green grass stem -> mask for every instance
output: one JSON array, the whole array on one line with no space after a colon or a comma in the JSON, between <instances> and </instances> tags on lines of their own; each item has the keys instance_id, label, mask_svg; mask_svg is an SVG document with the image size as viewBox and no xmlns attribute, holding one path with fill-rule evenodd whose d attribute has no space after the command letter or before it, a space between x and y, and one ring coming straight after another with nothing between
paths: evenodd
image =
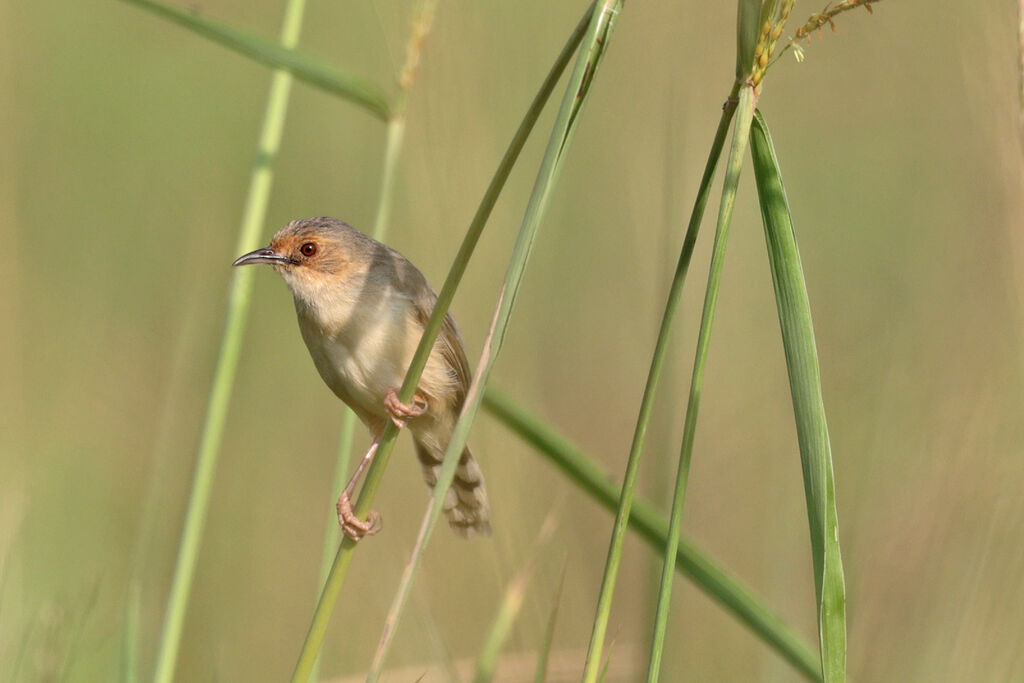
<instances>
[{"instance_id":1,"label":"green grass stem","mask_svg":"<svg viewBox=\"0 0 1024 683\"><path fill-rule=\"evenodd\" d=\"M846 680L846 638L844 577L839 542L834 473L821 385L820 373L808 295L790 210L777 158L767 125L759 113L755 118L751 142L755 173L789 377L802 465L811 538L821 646L821 664L825 681L838 683Z\"/></svg>"},{"instance_id":2,"label":"green grass stem","mask_svg":"<svg viewBox=\"0 0 1024 683\"><path fill-rule=\"evenodd\" d=\"M725 608L810 680L821 680L820 662L815 651L774 613L748 588L688 539L681 537L675 560L676 569L689 577L705 594ZM503 424L548 459L585 493L609 510L616 510L621 489L595 461L587 456L565 437L499 389L489 387L484 398L484 408ZM629 519L629 527L659 552L667 545L668 521L649 503L638 497L632 506Z\"/></svg>"},{"instance_id":3,"label":"green grass stem","mask_svg":"<svg viewBox=\"0 0 1024 683\"><path fill-rule=\"evenodd\" d=\"M738 86L733 86L724 106L705 169L701 178L686 234L662 319L662 328L659 332L644 393L644 401L653 404L653 391L649 389L652 382L656 385L668 347L669 334L682 291L701 220L711 194L711 187L735 108L733 100L738 92ZM677 548L672 539L679 536L679 526L671 524L677 520L674 513L670 518L669 543L666 547L666 561L658 587L658 596L654 616L654 634L651 640L651 651L647 675L649 681L657 680L668 621L668 609L664 608L662 600L669 598L665 588L667 580L671 585ZM680 501L680 512L683 498L679 493L680 475L682 475L682 486L685 491L685 473L681 469L676 478L676 500ZM647 407L646 419L638 420L637 433L642 425L645 431L651 408ZM641 404L641 417L646 414ZM636 449L636 435L634 435L634 449ZM635 455L630 452L631 461Z\"/></svg>"},{"instance_id":4,"label":"green grass stem","mask_svg":"<svg viewBox=\"0 0 1024 683\"><path fill-rule=\"evenodd\" d=\"M129 584L121 635L120 664L120 683L138 683L138 664L141 641L140 615L141 609L141 583L136 579L132 579Z\"/></svg>"},{"instance_id":5,"label":"green grass stem","mask_svg":"<svg viewBox=\"0 0 1024 683\"><path fill-rule=\"evenodd\" d=\"M129 4L135 5L182 26L214 42L272 68L285 71L301 81L359 105L382 120L387 120L391 109L389 98L383 91L373 84L341 71L295 51L293 44L274 42L226 24L206 18L197 13L155 0L121 0Z\"/></svg>"},{"instance_id":6,"label":"green grass stem","mask_svg":"<svg viewBox=\"0 0 1024 683\"><path fill-rule=\"evenodd\" d=\"M711 187L711 183L734 110L728 102L723 111L704 171L670 288L647 378L630 450L619 507L610 546L620 548L625 535L637 477L655 398L667 355L668 344L676 312ZM611 581L603 583L602 596L610 604L617 564L616 558ZM735 87L728 98L733 98L737 92Z\"/></svg>"},{"instance_id":7,"label":"green grass stem","mask_svg":"<svg viewBox=\"0 0 1024 683\"><path fill-rule=\"evenodd\" d=\"M155 683L169 683L173 680L188 601L190 594L209 505L211 491L251 298L254 272L249 269L235 269L232 277L228 311L196 463L193 482L158 649L154 679ZM273 164L280 146L293 76L279 69L273 74L258 146L258 153L252 172L240 231L234 253L245 253L258 247L273 181ZM281 35L282 46L291 47L298 42L306 0L288 0Z\"/></svg>"},{"instance_id":8,"label":"green grass stem","mask_svg":"<svg viewBox=\"0 0 1024 683\"><path fill-rule=\"evenodd\" d=\"M390 222L399 158L404 138L406 93L413 79L400 79L401 90L394 109L387 122L383 164L378 204L371 236L378 241L385 243ZM342 490L347 482L355 431L358 423L354 412L346 406L343 410L332 490L335 495ZM325 586L340 539L340 528L332 511L326 526L318 588ZM410 48L405 71L410 71L408 62L418 58L424 37L417 32L416 28L431 25L436 3L428 1L422 3L421 19L414 28L410 43L416 42L415 50ZM319 676L320 657L318 653L310 678L315 681Z\"/></svg>"},{"instance_id":9,"label":"green grass stem","mask_svg":"<svg viewBox=\"0 0 1024 683\"><path fill-rule=\"evenodd\" d=\"M754 97L753 88L746 86L739 89L736 123L723 185L723 190L707 285L692 374L674 494L670 517L668 541L665 552L648 673L648 681L657 681L670 607L676 553L695 434L705 368L724 260L728 234L740 174L749 136Z\"/></svg>"},{"instance_id":10,"label":"green grass stem","mask_svg":"<svg viewBox=\"0 0 1024 683\"><path fill-rule=\"evenodd\" d=\"M596 6L592 14L561 104L509 263L504 282L500 290L493 320L460 416L451 436L430 504L421 526L420 532L389 612L368 680L375 681L379 675L425 549L435 525L440 516L447 491L452 482L488 379L501 349L518 293L532 249L578 123L579 118L608 45L622 4L621 0L606 0Z\"/></svg>"},{"instance_id":11,"label":"green grass stem","mask_svg":"<svg viewBox=\"0 0 1024 683\"><path fill-rule=\"evenodd\" d=\"M343 409L335 467L331 490L334 496L344 489L348 479L351 454L358 422L357 417L351 409L344 405ZM332 505L325 529L319 576L317 587L318 593L327 580L340 539L340 528L336 514ZM318 680L321 658L318 654L309 678L314 681Z\"/></svg>"},{"instance_id":12,"label":"green grass stem","mask_svg":"<svg viewBox=\"0 0 1024 683\"><path fill-rule=\"evenodd\" d=\"M548 74L520 124L483 197L446 279L399 393L400 400L410 400L458 286L498 197L547 100L581 40L592 11L591 7L570 37ZM345 537L340 544L316 608L292 677L293 683L308 681L317 654L322 644L329 620L352 559L355 544ZM367 472L366 479L354 508L356 514L363 516L367 514L378 489L398 430L389 422L383 434L377 456Z\"/></svg>"}]
</instances>

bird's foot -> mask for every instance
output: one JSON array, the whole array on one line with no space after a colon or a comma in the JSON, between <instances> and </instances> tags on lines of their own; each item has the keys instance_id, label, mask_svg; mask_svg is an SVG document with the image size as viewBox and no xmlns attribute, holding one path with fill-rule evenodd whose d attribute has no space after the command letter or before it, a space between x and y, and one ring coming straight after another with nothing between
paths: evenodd
<instances>
[{"instance_id":1,"label":"bird's foot","mask_svg":"<svg viewBox=\"0 0 1024 683\"><path fill-rule=\"evenodd\" d=\"M384 404L390 415L393 423L400 429L405 427L408 420L418 417L424 414L428 407L427 401L420 394L414 394L411 405L407 404L401 402L395 389L391 388L387 392L384 399Z\"/></svg>"},{"instance_id":2,"label":"bird's foot","mask_svg":"<svg viewBox=\"0 0 1024 683\"><path fill-rule=\"evenodd\" d=\"M344 532L352 541L357 542L367 535L373 535L379 532L381 528L381 519L379 513L371 511L365 521L358 518L355 514L348 494L344 491L339 498L337 504L338 521Z\"/></svg>"}]
</instances>

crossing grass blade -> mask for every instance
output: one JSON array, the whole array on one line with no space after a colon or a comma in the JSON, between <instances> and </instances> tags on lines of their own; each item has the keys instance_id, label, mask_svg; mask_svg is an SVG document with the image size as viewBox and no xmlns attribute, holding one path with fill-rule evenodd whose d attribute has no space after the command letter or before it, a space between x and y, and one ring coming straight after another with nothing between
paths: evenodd
<instances>
[{"instance_id":1,"label":"crossing grass blade","mask_svg":"<svg viewBox=\"0 0 1024 683\"><path fill-rule=\"evenodd\" d=\"M788 201L770 133L762 116L758 112L754 122L751 143L755 174L774 286L795 416L804 481L812 548L821 650L821 663L824 680L830 683L846 681L846 657L845 586L839 542L834 472L822 393L820 373L807 290Z\"/></svg>"},{"instance_id":2,"label":"crossing grass blade","mask_svg":"<svg viewBox=\"0 0 1024 683\"><path fill-rule=\"evenodd\" d=\"M773 612L749 589L685 537L681 537L675 560L676 569L689 577L704 592L738 619L810 680L821 680L820 662L814 650ZM554 464L573 484L608 510L616 510L621 487L596 463L545 422L500 390L490 386L484 396L484 407L488 412ZM629 527L659 552L663 552L667 542L669 522L649 503L638 497L630 510Z\"/></svg>"},{"instance_id":3,"label":"crossing grass blade","mask_svg":"<svg viewBox=\"0 0 1024 683\"><path fill-rule=\"evenodd\" d=\"M503 343L530 255L578 124L582 110L610 41L622 4L621 0L606 0L596 4L580 47L575 67L568 81L559 111L526 210L498 298L490 330L485 340L474 378L467 392L463 408L450 440L420 532L388 615L368 681L374 681L378 676L427 544L442 510L446 494L451 485L486 385Z\"/></svg>"},{"instance_id":4,"label":"crossing grass blade","mask_svg":"<svg viewBox=\"0 0 1024 683\"><path fill-rule=\"evenodd\" d=\"M206 18L199 14L156 0L120 0L125 3L137 6L182 26L203 37L272 68L286 71L299 80L361 106L380 119L387 121L391 107L388 96L375 85L297 52L290 46L252 34L227 24Z\"/></svg>"},{"instance_id":5,"label":"crossing grass blade","mask_svg":"<svg viewBox=\"0 0 1024 683\"><path fill-rule=\"evenodd\" d=\"M399 392L399 399L408 402L417 386L428 356L439 333L442 323L492 210L545 104L583 37L593 11L591 5L569 38L534 98L490 182L450 269ZM340 544L316 608L292 677L293 683L307 682L326 633L326 629L352 559L355 544L346 537ZM381 438L377 455L367 473L365 481L354 507L354 513L363 518L369 511L387 465L398 429L389 421Z\"/></svg>"}]
</instances>

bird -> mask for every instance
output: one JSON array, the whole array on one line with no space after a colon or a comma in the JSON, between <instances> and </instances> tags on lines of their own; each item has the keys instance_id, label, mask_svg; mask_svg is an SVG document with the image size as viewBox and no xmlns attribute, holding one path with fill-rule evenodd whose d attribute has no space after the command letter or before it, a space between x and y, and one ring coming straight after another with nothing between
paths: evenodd
<instances>
[{"instance_id":1,"label":"bird","mask_svg":"<svg viewBox=\"0 0 1024 683\"><path fill-rule=\"evenodd\" d=\"M292 220L274 235L268 246L240 256L232 266L269 264L284 280L292 293L300 332L319 375L334 394L349 406L369 429L374 440L336 503L338 520L345 534L355 542L380 530L380 515L371 511L365 521L354 515L351 499L358 480L373 458L388 420L410 431L426 483L433 489L456 422L465 400L471 376L461 335L451 314L446 315L410 404L403 403L397 395L438 297L419 269L397 251L331 216ZM489 502L481 469L467 446L462 452L453 482L442 505L451 529L465 538L491 534Z\"/></svg>"}]
</instances>

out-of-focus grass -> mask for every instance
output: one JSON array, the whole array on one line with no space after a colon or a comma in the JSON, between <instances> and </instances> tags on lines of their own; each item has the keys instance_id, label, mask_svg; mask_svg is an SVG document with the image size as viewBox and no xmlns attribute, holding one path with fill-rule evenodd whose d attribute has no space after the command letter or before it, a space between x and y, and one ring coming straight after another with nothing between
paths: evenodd
<instances>
[{"instance_id":1,"label":"out-of-focus grass","mask_svg":"<svg viewBox=\"0 0 1024 683\"><path fill-rule=\"evenodd\" d=\"M901 0L845 19L837 36L812 41L805 63L779 62L762 102L782 158L815 318L835 462L849 594L849 668L855 680L1004 680L1019 672L1024 528L1021 342L1021 170L1016 115L1014 6L988 3L954 15L921 0ZM117 3L60 3L60 9L26 2L0 6L0 270L0 502L0 530L19 529L6 561L0 652L7 652L53 600L101 587L70 677L111 679L119 662L118 629L147 473L166 457L143 577L141 669L149 671L225 301L234 236L268 78L266 70ZM676 253L718 104L707 99L732 74L734 7L690 2L630 7L580 131L520 297L518 318L495 378L614 470L621 471L664 296L666 250ZM254 309L182 650L180 677L279 680L287 675L306 625L329 489L339 409L309 363L282 283L258 277ZM708 368L683 527L813 639L814 610L798 456L753 184L741 187ZM526 103L581 6L533 2L514 5L444 4L412 96L390 240L439 284L477 200ZM458 662L475 657L500 595L555 494L569 490L568 512L554 542L567 551L569 564L552 659L569 650L578 663L589 631L610 521L486 417L472 434L493 498L496 534L471 545L438 533L420 578L440 634ZM298 216L335 214L369 230L375 211L384 131L378 123L306 86L297 86L270 212L273 225ZM700 594L679 583L686 616L670 622L664 680L683 675L719 680L788 679L791 670ZM427 497L404 437L377 501L388 529L361 550L341 599L359 607L369 624L382 618ZM380 40L400 47L408 31L408 3L380 2L380 25L369 2L316 6L308 52L383 83L393 69ZM470 349L478 349L532 174L514 175L454 308ZM647 650L652 558L629 540L611 623L616 655ZM526 657L539 647L558 573L538 574L505 652ZM328 637L324 674L363 672L378 634L337 621ZM200 2L208 16L273 36L280 2ZM700 298L687 295L663 393L686 386ZM649 472L677 454L679 414L659 406L651 427ZM420 619L412 618L395 641L393 666L419 666L435 656ZM697 248L692 277L704 279L707 246ZM542 144L526 149L523 167L536 166ZM659 486L644 470L641 491Z\"/></svg>"}]
</instances>

